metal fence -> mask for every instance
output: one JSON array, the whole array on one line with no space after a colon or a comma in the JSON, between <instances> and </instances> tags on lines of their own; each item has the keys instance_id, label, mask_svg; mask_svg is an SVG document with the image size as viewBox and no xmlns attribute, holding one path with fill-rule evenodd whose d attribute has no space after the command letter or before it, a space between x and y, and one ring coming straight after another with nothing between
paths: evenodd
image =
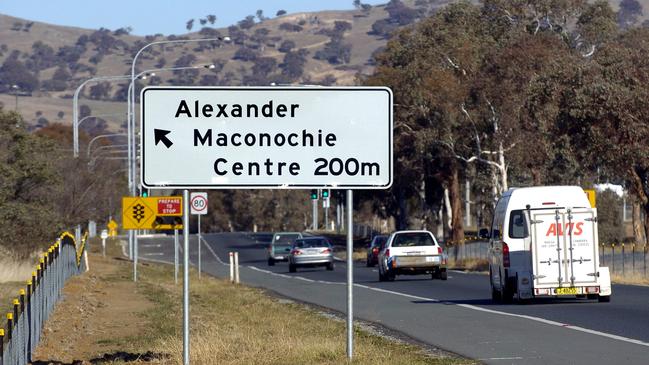
<instances>
[{"instance_id":1,"label":"metal fence","mask_svg":"<svg viewBox=\"0 0 649 365\"><path fill-rule=\"evenodd\" d=\"M646 244L641 245L630 243L625 244L601 244L599 249L600 261L600 266L608 266L611 274L629 277L633 276L649 278L647 263L649 252L649 246ZM489 243L485 241L476 241L474 242L468 242L464 245L447 247L446 251L450 258L457 260L488 259Z\"/></svg>"},{"instance_id":2,"label":"metal fence","mask_svg":"<svg viewBox=\"0 0 649 365\"><path fill-rule=\"evenodd\" d=\"M42 256L25 288L19 291L19 296L13 301L13 311L7 314L6 327L0 325L0 365L22 365L31 362L31 357L40 340L41 331L46 320L61 296L62 289L68 279L86 270L84 256L87 238L87 231L77 243L73 234L65 232L57 240Z\"/></svg>"}]
</instances>

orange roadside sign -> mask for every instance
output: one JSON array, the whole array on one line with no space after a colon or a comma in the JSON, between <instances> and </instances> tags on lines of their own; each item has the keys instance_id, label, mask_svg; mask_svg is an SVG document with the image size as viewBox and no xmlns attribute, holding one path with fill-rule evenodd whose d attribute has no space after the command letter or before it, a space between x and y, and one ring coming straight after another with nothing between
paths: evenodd
<instances>
[{"instance_id":1,"label":"orange roadside sign","mask_svg":"<svg viewBox=\"0 0 649 365\"><path fill-rule=\"evenodd\" d=\"M122 204L122 223L123 228L128 230L145 229L156 229L160 230L177 229L182 229L182 222L175 219L172 223L162 217L182 217L182 197L178 196L168 197L123 197Z\"/></svg>"}]
</instances>

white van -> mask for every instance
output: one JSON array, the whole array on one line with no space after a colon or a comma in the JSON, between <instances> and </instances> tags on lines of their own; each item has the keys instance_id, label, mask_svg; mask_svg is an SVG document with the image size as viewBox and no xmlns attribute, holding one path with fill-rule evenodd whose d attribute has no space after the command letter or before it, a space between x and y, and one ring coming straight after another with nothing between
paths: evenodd
<instances>
[{"instance_id":1,"label":"white van","mask_svg":"<svg viewBox=\"0 0 649 365\"><path fill-rule=\"evenodd\" d=\"M609 302L611 294L610 277L608 267L599 267L597 219L597 210L591 207L587 195L580 186L547 186L545 187L513 188L504 193L497 204L490 232L489 264L492 298L496 301L508 302L514 299L523 300L539 297L577 296Z\"/></svg>"}]
</instances>

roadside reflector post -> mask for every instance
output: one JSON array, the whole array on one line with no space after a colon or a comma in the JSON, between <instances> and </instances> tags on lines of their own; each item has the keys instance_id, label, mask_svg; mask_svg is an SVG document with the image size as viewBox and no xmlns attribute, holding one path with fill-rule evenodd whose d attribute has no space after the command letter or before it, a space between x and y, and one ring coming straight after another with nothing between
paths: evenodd
<instances>
[{"instance_id":1,"label":"roadside reflector post","mask_svg":"<svg viewBox=\"0 0 649 365\"><path fill-rule=\"evenodd\" d=\"M201 278L201 251L201 227L200 223L201 221L201 217L202 216L198 215L198 220L197 224L198 224L197 230L198 242L198 276L200 280Z\"/></svg>"},{"instance_id":2,"label":"roadside reflector post","mask_svg":"<svg viewBox=\"0 0 649 365\"><path fill-rule=\"evenodd\" d=\"M230 275L230 281L233 282L234 282L234 257L233 252L229 252L229 257Z\"/></svg>"},{"instance_id":3,"label":"roadside reflector post","mask_svg":"<svg viewBox=\"0 0 649 365\"><path fill-rule=\"evenodd\" d=\"M183 360L185 365L189 365L190 361L189 345L189 222L189 191L184 189L183 194L183 272Z\"/></svg>"},{"instance_id":4,"label":"roadside reflector post","mask_svg":"<svg viewBox=\"0 0 649 365\"><path fill-rule=\"evenodd\" d=\"M178 257L178 244L179 246L178 237L178 231L176 228L174 231L174 278L176 286L178 283L178 266L179 262Z\"/></svg>"},{"instance_id":5,"label":"roadside reflector post","mask_svg":"<svg viewBox=\"0 0 649 365\"><path fill-rule=\"evenodd\" d=\"M236 284L239 284L240 280L239 279L239 263L238 252L234 252L234 275L235 276L234 279Z\"/></svg>"},{"instance_id":6,"label":"roadside reflector post","mask_svg":"<svg viewBox=\"0 0 649 365\"><path fill-rule=\"evenodd\" d=\"M347 215L348 219L347 232L347 325L347 357L351 360L353 356L353 256L353 192L351 189L347 191Z\"/></svg>"}]
</instances>

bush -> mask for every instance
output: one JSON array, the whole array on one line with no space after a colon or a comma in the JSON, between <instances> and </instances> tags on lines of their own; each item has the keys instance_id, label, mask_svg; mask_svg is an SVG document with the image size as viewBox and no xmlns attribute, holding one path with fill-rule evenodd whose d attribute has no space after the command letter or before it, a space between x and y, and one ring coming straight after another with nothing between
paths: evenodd
<instances>
[{"instance_id":1,"label":"bush","mask_svg":"<svg viewBox=\"0 0 649 365\"><path fill-rule=\"evenodd\" d=\"M284 40L280 45L278 49L281 52L286 53L291 51L296 45L294 41L290 40Z\"/></svg>"},{"instance_id":2,"label":"bush","mask_svg":"<svg viewBox=\"0 0 649 365\"><path fill-rule=\"evenodd\" d=\"M281 24L280 23L279 29L284 31L291 32L299 32L303 30L303 27L293 24L286 22Z\"/></svg>"},{"instance_id":3,"label":"bush","mask_svg":"<svg viewBox=\"0 0 649 365\"><path fill-rule=\"evenodd\" d=\"M352 46L349 44L345 44L338 40L333 40L325 44L325 48L319 51L315 54L314 58L320 60L326 60L328 63L333 64L349 63L351 56L351 50Z\"/></svg>"},{"instance_id":4,"label":"bush","mask_svg":"<svg viewBox=\"0 0 649 365\"><path fill-rule=\"evenodd\" d=\"M233 59L237 60L246 61L254 61L258 56L258 52L252 49L245 47L240 47L235 53L233 57Z\"/></svg>"}]
</instances>

